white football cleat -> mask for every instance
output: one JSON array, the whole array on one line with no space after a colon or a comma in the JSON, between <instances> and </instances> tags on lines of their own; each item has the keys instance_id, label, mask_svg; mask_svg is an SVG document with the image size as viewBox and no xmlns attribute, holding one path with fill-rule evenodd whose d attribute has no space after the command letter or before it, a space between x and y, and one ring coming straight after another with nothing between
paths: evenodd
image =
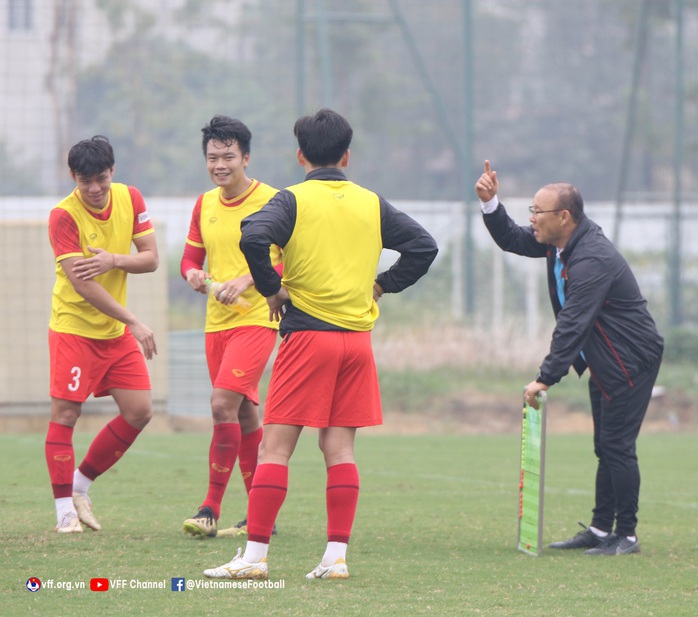
<instances>
[{"instance_id":1,"label":"white football cleat","mask_svg":"<svg viewBox=\"0 0 698 617\"><path fill-rule=\"evenodd\" d=\"M73 501L80 521L90 528L96 531L101 530L101 526L93 514L91 508L91 501L87 495L83 495L73 494Z\"/></svg>"},{"instance_id":2,"label":"white football cleat","mask_svg":"<svg viewBox=\"0 0 698 617\"><path fill-rule=\"evenodd\" d=\"M349 574L347 565L344 559L338 558L332 566L324 566L320 564L312 571L306 575L306 579L345 579L349 578Z\"/></svg>"},{"instance_id":3,"label":"white football cleat","mask_svg":"<svg viewBox=\"0 0 698 617\"><path fill-rule=\"evenodd\" d=\"M83 533L83 529L80 523L80 520L76 512L65 512L62 516L60 521L55 528L55 531L62 534L75 533Z\"/></svg>"},{"instance_id":4,"label":"white football cleat","mask_svg":"<svg viewBox=\"0 0 698 617\"><path fill-rule=\"evenodd\" d=\"M268 566L266 558L262 558L260 562L256 563L249 563L243 560L241 556L242 548L238 548L237 553L233 560L219 567L205 570L204 575L209 578L249 579L261 580L268 579Z\"/></svg>"}]
</instances>

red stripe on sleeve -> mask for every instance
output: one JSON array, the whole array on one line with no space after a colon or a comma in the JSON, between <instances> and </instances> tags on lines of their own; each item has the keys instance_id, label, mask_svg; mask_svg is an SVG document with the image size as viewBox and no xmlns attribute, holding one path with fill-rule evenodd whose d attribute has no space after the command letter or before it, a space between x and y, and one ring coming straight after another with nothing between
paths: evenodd
<instances>
[{"instance_id":1,"label":"red stripe on sleeve","mask_svg":"<svg viewBox=\"0 0 698 617\"><path fill-rule=\"evenodd\" d=\"M186 279L186 272L192 268L202 270L206 256L206 250L202 247L196 247L187 243L185 246L180 266L180 270L182 277Z\"/></svg>"},{"instance_id":2,"label":"red stripe on sleeve","mask_svg":"<svg viewBox=\"0 0 698 617\"><path fill-rule=\"evenodd\" d=\"M60 208L55 208L51 210L49 218L49 236L53 249L55 258L58 258L63 255L83 252L80 242L78 226L70 214L66 211Z\"/></svg>"}]
</instances>

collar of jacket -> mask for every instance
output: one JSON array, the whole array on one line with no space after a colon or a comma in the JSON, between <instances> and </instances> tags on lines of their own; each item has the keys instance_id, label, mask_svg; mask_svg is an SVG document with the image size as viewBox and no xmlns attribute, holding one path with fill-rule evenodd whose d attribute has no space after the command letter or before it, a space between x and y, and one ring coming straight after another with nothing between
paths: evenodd
<instances>
[{"instance_id":1,"label":"collar of jacket","mask_svg":"<svg viewBox=\"0 0 698 617\"><path fill-rule=\"evenodd\" d=\"M580 239L582 237L592 228L593 224L591 220L583 213L582 217L572 234L568 242L560 254L562 260L565 264L569 256ZM554 250L551 254L555 255Z\"/></svg>"},{"instance_id":2,"label":"collar of jacket","mask_svg":"<svg viewBox=\"0 0 698 617\"><path fill-rule=\"evenodd\" d=\"M322 167L311 171L306 175L305 180L323 180L346 181L347 179L345 174L340 169L333 167Z\"/></svg>"}]
</instances>

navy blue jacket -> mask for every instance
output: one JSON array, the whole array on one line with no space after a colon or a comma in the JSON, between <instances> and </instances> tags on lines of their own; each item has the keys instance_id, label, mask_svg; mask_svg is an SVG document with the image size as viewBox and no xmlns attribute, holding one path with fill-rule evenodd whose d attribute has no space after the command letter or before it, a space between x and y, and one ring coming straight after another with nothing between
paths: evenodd
<instances>
[{"instance_id":1,"label":"navy blue jacket","mask_svg":"<svg viewBox=\"0 0 698 617\"><path fill-rule=\"evenodd\" d=\"M554 385L567 373L572 364L579 375L588 367L593 378L607 399L611 399L618 393L633 386L636 378L660 362L663 351L663 342L629 265L596 223L583 216L561 254L566 303L561 307L557 294L554 270L557 247L537 242L530 226L518 226L508 215L501 202L495 212L483 215L486 226L495 241L503 250L525 256L546 258L549 294L557 321L552 337L550 351L541 365L537 380L547 385Z\"/></svg>"}]
</instances>

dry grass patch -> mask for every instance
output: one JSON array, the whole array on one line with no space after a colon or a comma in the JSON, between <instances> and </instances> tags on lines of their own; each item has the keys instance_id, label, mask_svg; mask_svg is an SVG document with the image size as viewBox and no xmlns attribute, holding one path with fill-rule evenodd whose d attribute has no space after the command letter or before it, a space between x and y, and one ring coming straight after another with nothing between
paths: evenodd
<instances>
[{"instance_id":1,"label":"dry grass patch","mask_svg":"<svg viewBox=\"0 0 698 617\"><path fill-rule=\"evenodd\" d=\"M373 340L375 357L379 367L391 370L432 370L447 367L466 369L479 368L508 368L516 370L534 370L547 353L549 346L549 334L530 337L521 326L511 322L503 324L496 332L483 328L474 328L456 324L423 324L419 326L401 326L386 328L376 327Z\"/></svg>"}]
</instances>

